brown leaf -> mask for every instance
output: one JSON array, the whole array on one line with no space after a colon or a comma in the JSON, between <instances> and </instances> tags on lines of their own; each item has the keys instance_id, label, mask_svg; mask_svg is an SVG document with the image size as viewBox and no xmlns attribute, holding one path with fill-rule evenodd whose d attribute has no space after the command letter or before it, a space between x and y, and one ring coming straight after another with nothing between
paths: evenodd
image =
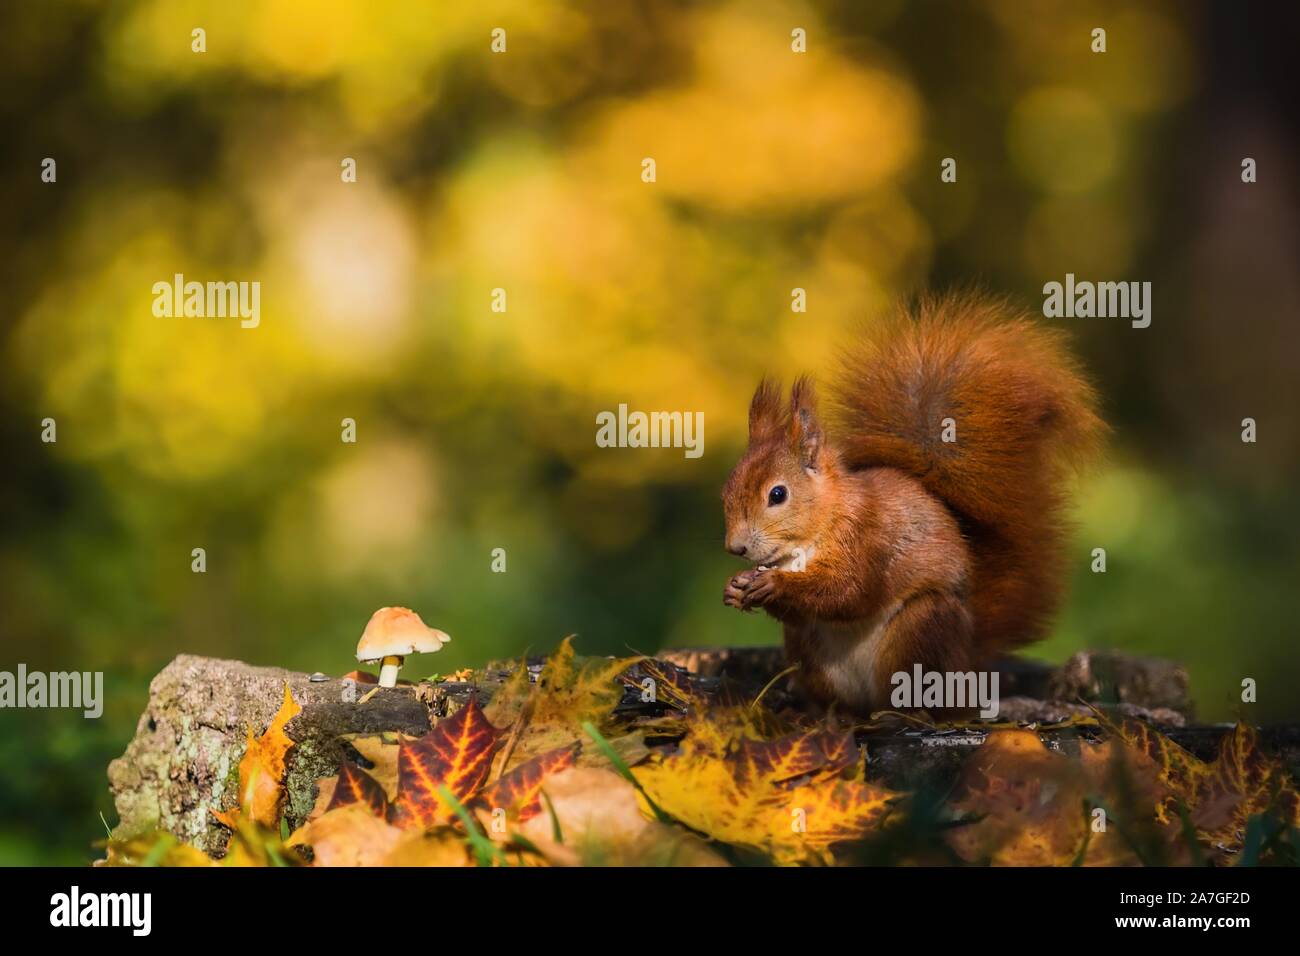
<instances>
[{"instance_id":1,"label":"brown leaf","mask_svg":"<svg viewBox=\"0 0 1300 956\"><path fill-rule=\"evenodd\" d=\"M573 637L564 638L558 649L548 658L538 679L539 694L535 698L532 719L541 722L557 722L578 726L584 721L603 722L623 698L623 688L617 677L643 658L579 658L573 648Z\"/></svg>"},{"instance_id":2,"label":"brown leaf","mask_svg":"<svg viewBox=\"0 0 1300 956\"><path fill-rule=\"evenodd\" d=\"M1089 823L1084 802L1090 788L1081 764L1045 748L1037 733L1020 728L991 731L981 746L966 760L951 807L957 814L974 819L949 831L948 839L955 852L968 863L986 860L1002 865L1042 866L1070 864L1086 843Z\"/></svg>"},{"instance_id":3,"label":"brown leaf","mask_svg":"<svg viewBox=\"0 0 1300 956\"><path fill-rule=\"evenodd\" d=\"M1035 730L1002 730L991 731L983 745L966 761L951 808L972 821L948 831L948 842L963 860L1001 865L1135 865L1146 862L1170 864L1192 862L1177 814L1163 819L1154 811L1173 796L1167 780L1162 779L1153 761L1117 736L1102 743L1081 742L1079 760L1047 749ZM1183 763L1181 769L1195 773L1193 764ZM1173 743L1157 733L1164 745ZM1196 761L1179 748L1181 755Z\"/></svg>"},{"instance_id":4,"label":"brown leaf","mask_svg":"<svg viewBox=\"0 0 1300 956\"><path fill-rule=\"evenodd\" d=\"M607 769L576 767L554 773L543 786L555 815L545 810L522 824L518 831L540 850L548 862L556 866L601 865L653 866L720 866L726 864L698 838L677 828L651 821L641 812L635 788L619 774ZM562 843L554 839L557 822Z\"/></svg>"},{"instance_id":5,"label":"brown leaf","mask_svg":"<svg viewBox=\"0 0 1300 956\"><path fill-rule=\"evenodd\" d=\"M495 726L504 727L512 725L521 715L531 696L533 687L526 659L521 658L511 673L510 677L498 688L485 709L485 714Z\"/></svg>"},{"instance_id":6,"label":"brown leaf","mask_svg":"<svg viewBox=\"0 0 1300 956\"><path fill-rule=\"evenodd\" d=\"M637 688L644 695L652 693L654 700L682 711L688 709L693 700L693 690L687 672L670 663L656 659L646 659L639 662L631 671L620 674L619 679L625 686ZM647 678L653 683L647 685Z\"/></svg>"},{"instance_id":7,"label":"brown leaf","mask_svg":"<svg viewBox=\"0 0 1300 956\"><path fill-rule=\"evenodd\" d=\"M282 842L278 831L259 824L248 817L240 815L220 864L225 867L245 867L294 866L302 864L302 860Z\"/></svg>"},{"instance_id":8,"label":"brown leaf","mask_svg":"<svg viewBox=\"0 0 1300 956\"><path fill-rule=\"evenodd\" d=\"M312 808L304 822L309 822L323 815L332 802L334 791L338 783L338 776L319 778L316 782L316 789L317 795Z\"/></svg>"},{"instance_id":9,"label":"brown leaf","mask_svg":"<svg viewBox=\"0 0 1300 956\"><path fill-rule=\"evenodd\" d=\"M1212 764L1200 760L1164 735L1138 720L1126 719L1111 728L1139 755L1150 762L1166 790L1156 802L1154 812L1159 823L1172 827L1181 823L1177 805L1186 807L1199 839L1215 851L1231 855L1241 849L1249 817L1271 809L1292 826L1300 826L1300 794L1282 766L1259 750L1257 733L1249 726L1240 722L1221 739L1217 758Z\"/></svg>"},{"instance_id":10,"label":"brown leaf","mask_svg":"<svg viewBox=\"0 0 1300 956\"><path fill-rule=\"evenodd\" d=\"M820 771L835 773L851 766L857 761L859 751L852 731L835 732L818 730L786 736L775 741L759 741L744 737L736 743L733 758L736 777L742 785L763 780L774 783L782 782Z\"/></svg>"},{"instance_id":11,"label":"brown leaf","mask_svg":"<svg viewBox=\"0 0 1300 956\"><path fill-rule=\"evenodd\" d=\"M592 768L572 768L554 774L547 782L545 788L560 828L560 837L566 846L578 845L593 837L609 841L625 843L640 836L651 824L639 808L635 789L627 780L611 770ZM530 839L553 839L555 822L549 812L542 812L523 824L519 830Z\"/></svg>"}]
</instances>

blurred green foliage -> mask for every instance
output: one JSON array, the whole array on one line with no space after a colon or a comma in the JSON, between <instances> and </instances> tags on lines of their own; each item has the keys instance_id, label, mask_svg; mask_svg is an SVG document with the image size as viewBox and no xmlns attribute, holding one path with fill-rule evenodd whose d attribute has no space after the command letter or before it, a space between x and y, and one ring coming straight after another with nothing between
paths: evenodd
<instances>
[{"instance_id":1,"label":"blurred green foliage","mask_svg":"<svg viewBox=\"0 0 1300 956\"><path fill-rule=\"evenodd\" d=\"M1055 635L1032 652L1058 659L1083 646L1117 647L1185 660L1203 716L1228 718L1245 675L1261 685L1251 720L1296 717L1292 593L1297 577L1294 205L1266 71L1290 54L1223 30L1223 11L1198 4L1045 3L751 2L472 3L143 0L101 2L10 3L0 11L3 334L0 502L0 668L105 670L106 714L96 723L65 712L0 712L0 863L85 861L111 810L103 768L130 738L151 675L181 650L330 673L350 669L355 639L375 607L403 603L453 635L439 671L552 645L574 631L585 654L779 639L773 621L724 611L719 488L742 441L747 396L759 374L821 369L853 321L919 288L977 281L1037 304L1042 284L1065 275L1155 283L1153 327L1080 319L1073 330L1116 427L1112 464L1082 485L1075 596ZM618 406L705 412L705 454L595 448L595 414ZM153 317L151 285L181 271L187 278L262 282L262 323ZM1244 188L1238 165L1248 151L1267 172ZM1261 421L1258 445L1238 440L1246 414ZM1089 552L1107 548L1107 574L1088 573ZM958 183L939 182L944 156L958 158ZM808 290L808 314L788 310L794 286ZM58 159L57 184L39 182L43 157ZM489 53L492 28L507 29L508 53ZM1108 52L1090 52L1090 30L1108 28ZM808 54L790 53L792 28L807 30ZM45 416L58 421L58 444L38 440ZM358 182L340 182L342 157L357 159ZM339 441L344 417L358 422L357 444ZM190 572L194 547L207 549L207 573ZM644 156L657 160L656 184L639 179ZM508 312L491 311L492 289L508 290ZM193 28L207 30L207 53L191 52ZM489 571L496 547L507 550L507 573Z\"/></svg>"}]
</instances>

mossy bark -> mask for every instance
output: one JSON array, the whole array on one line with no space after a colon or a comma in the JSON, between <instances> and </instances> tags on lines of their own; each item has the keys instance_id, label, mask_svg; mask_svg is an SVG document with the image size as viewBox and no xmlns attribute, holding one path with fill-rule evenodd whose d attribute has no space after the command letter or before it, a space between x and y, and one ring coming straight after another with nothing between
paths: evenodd
<instances>
[{"instance_id":1,"label":"mossy bark","mask_svg":"<svg viewBox=\"0 0 1300 956\"><path fill-rule=\"evenodd\" d=\"M285 682L303 710L288 724L287 733L296 743L287 756L285 813L292 828L302 822L314 803L316 779L336 773L345 745L341 734L398 731L419 736L430 728L430 707L408 686L381 690L360 704L370 686L337 679L312 681L309 675L276 668L254 667L241 662L180 655L151 681L149 703L124 754L110 764L108 774L120 822L113 835L122 839L158 828L208 852L219 851L229 833L212 819L210 810L234 808L238 801L238 765L246 746L248 728L261 735L281 704Z\"/></svg>"}]
</instances>

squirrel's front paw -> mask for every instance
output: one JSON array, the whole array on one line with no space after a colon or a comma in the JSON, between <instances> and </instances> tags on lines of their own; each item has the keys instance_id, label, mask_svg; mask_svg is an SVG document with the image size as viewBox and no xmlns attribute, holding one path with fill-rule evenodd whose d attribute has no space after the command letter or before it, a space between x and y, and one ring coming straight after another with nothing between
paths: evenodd
<instances>
[{"instance_id":1,"label":"squirrel's front paw","mask_svg":"<svg viewBox=\"0 0 1300 956\"><path fill-rule=\"evenodd\" d=\"M740 605L743 610L749 610L756 607L762 607L769 603L776 594L777 586L776 572L768 570L759 572L753 572L747 583L742 596Z\"/></svg>"},{"instance_id":2,"label":"squirrel's front paw","mask_svg":"<svg viewBox=\"0 0 1300 956\"><path fill-rule=\"evenodd\" d=\"M723 605L743 609L743 603L746 592L757 572L751 569L734 574L729 580L724 590Z\"/></svg>"}]
</instances>

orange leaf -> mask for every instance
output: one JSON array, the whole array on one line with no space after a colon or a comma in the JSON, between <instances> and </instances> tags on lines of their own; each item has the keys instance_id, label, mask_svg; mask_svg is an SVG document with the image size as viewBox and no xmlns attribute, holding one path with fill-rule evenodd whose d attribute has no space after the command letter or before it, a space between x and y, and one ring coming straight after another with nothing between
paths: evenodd
<instances>
[{"instance_id":1,"label":"orange leaf","mask_svg":"<svg viewBox=\"0 0 1300 956\"><path fill-rule=\"evenodd\" d=\"M388 809L388 800L382 786L375 780L363 771L349 763L344 762L341 767L336 786L326 812L348 805L359 804L366 808L375 816L386 817Z\"/></svg>"},{"instance_id":2,"label":"orange leaf","mask_svg":"<svg viewBox=\"0 0 1300 956\"><path fill-rule=\"evenodd\" d=\"M285 725L303 709L294 700L286 681L283 702L261 738L254 738L252 726L248 728L246 750L239 764L239 807L242 814L249 819L268 828L274 828L278 823L280 807L284 796L283 778L285 771L285 756L294 743L285 732Z\"/></svg>"},{"instance_id":3,"label":"orange leaf","mask_svg":"<svg viewBox=\"0 0 1300 956\"><path fill-rule=\"evenodd\" d=\"M371 813L362 803L356 802L333 809L315 820L298 829L286 843L287 847L310 846L313 851L313 865L319 867L342 866L379 866L390 850L400 842L404 832Z\"/></svg>"},{"instance_id":4,"label":"orange leaf","mask_svg":"<svg viewBox=\"0 0 1300 956\"><path fill-rule=\"evenodd\" d=\"M1023 729L1001 729L990 732L981 746L966 761L951 808L969 819L963 826L950 830L946 838L957 854L966 861L987 860L996 865L1044 866L1070 864L1087 842L1090 821L1084 801L1090 789L1083 764L1046 748L1035 731ZM1093 839L1088 846L1090 858L1123 844L1116 828L1104 839ZM1105 764L1099 756L1094 762L1101 768ZM1104 863L1127 862L1105 858Z\"/></svg>"},{"instance_id":5,"label":"orange leaf","mask_svg":"<svg viewBox=\"0 0 1300 956\"><path fill-rule=\"evenodd\" d=\"M475 698L471 700L452 717L443 719L431 732L411 742L402 741L398 756L398 795L391 811L392 822L400 826L426 828L450 821L455 812L438 793L438 786L444 786L463 803L482 786L487 777L500 732L485 717Z\"/></svg>"},{"instance_id":6,"label":"orange leaf","mask_svg":"<svg viewBox=\"0 0 1300 956\"><path fill-rule=\"evenodd\" d=\"M498 807L516 813L518 821L525 821L540 812L542 784L550 774L574 766L581 747L580 742L542 754L522 764L506 774L480 795L478 802L490 811Z\"/></svg>"}]
</instances>

